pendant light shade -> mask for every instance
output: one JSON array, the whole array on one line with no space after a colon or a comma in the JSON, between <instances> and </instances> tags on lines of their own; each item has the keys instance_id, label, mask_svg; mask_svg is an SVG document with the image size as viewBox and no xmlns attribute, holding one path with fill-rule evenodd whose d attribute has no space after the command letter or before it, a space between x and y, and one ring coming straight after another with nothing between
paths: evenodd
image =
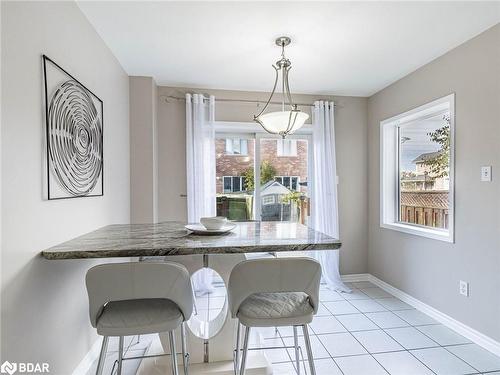
<instances>
[{"instance_id":1,"label":"pendant light shade","mask_svg":"<svg viewBox=\"0 0 500 375\"><path fill-rule=\"evenodd\" d=\"M254 116L254 120L262 126L268 133L281 135L284 139L288 135L293 133L304 125L305 121L309 118L309 115L297 109L297 105L293 103L289 87L288 74L291 67L291 61L284 56L284 47L290 44L291 39L287 37L281 37L276 40L276 44L282 48L281 58L273 65L276 75L273 89L269 98L261 112ZM271 112L265 113L275 93L278 81L281 75L282 99L282 106L281 111Z\"/></svg>"},{"instance_id":2,"label":"pendant light shade","mask_svg":"<svg viewBox=\"0 0 500 375\"><path fill-rule=\"evenodd\" d=\"M283 111L271 112L264 114L259 117L257 122L268 132L274 134L278 134L284 136L288 135L293 133L304 125L305 121L309 118L309 115L303 112L296 110L289 111Z\"/></svg>"}]
</instances>

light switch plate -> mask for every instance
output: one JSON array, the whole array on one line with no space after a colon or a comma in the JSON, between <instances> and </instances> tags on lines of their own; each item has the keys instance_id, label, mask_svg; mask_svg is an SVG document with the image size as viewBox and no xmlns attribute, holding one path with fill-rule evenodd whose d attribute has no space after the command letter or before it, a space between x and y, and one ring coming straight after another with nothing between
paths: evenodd
<instances>
[{"instance_id":1,"label":"light switch plate","mask_svg":"<svg viewBox=\"0 0 500 375\"><path fill-rule=\"evenodd\" d=\"M482 166L481 169L481 181L484 182L491 182L492 180L491 174L492 172L492 167L490 166Z\"/></svg>"}]
</instances>

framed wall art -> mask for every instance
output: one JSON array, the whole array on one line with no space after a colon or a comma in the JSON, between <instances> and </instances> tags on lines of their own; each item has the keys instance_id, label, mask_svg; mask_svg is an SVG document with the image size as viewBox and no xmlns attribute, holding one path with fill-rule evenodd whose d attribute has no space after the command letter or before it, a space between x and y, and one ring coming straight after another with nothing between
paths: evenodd
<instances>
[{"instance_id":1,"label":"framed wall art","mask_svg":"<svg viewBox=\"0 0 500 375\"><path fill-rule=\"evenodd\" d=\"M103 101L74 77L47 56L43 55L44 90L45 94L45 118L46 170L47 176L46 191L48 200L96 196L102 196L104 192L103 165Z\"/></svg>"}]
</instances>

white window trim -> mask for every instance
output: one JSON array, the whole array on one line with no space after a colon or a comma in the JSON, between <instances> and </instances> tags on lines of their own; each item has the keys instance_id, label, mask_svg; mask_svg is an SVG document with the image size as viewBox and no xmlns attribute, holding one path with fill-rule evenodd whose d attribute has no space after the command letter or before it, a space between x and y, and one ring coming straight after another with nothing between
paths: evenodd
<instances>
[{"instance_id":1,"label":"white window trim","mask_svg":"<svg viewBox=\"0 0 500 375\"><path fill-rule=\"evenodd\" d=\"M455 95L454 93L385 120L380 123L380 227L447 242L454 243L454 219L455 209L454 205L455 199L454 193L455 145L454 139L455 125ZM449 109L450 115L450 155L449 188L448 230L426 227L419 225L403 223L399 221L398 192L398 177L399 163L397 129L400 124L410 122L423 116L426 112L433 113L441 109Z\"/></svg>"}]
</instances>

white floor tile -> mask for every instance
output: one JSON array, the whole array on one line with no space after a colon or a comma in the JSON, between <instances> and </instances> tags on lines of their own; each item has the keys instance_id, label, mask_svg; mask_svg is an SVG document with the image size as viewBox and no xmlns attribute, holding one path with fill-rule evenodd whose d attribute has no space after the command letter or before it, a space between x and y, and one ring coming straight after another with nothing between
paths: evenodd
<instances>
[{"instance_id":1,"label":"white floor tile","mask_svg":"<svg viewBox=\"0 0 500 375\"><path fill-rule=\"evenodd\" d=\"M364 313L373 312L386 311L387 309L375 301L371 299L367 300L353 300L349 302L360 311Z\"/></svg>"},{"instance_id":2,"label":"white floor tile","mask_svg":"<svg viewBox=\"0 0 500 375\"><path fill-rule=\"evenodd\" d=\"M372 287L374 288L362 288L361 291L367 295L372 298L380 298L393 297L391 294L382 289L377 287Z\"/></svg>"},{"instance_id":3,"label":"white floor tile","mask_svg":"<svg viewBox=\"0 0 500 375\"><path fill-rule=\"evenodd\" d=\"M406 349L417 349L440 346L438 344L423 334L413 327L405 327L403 328L399 328L387 329L386 332L394 339Z\"/></svg>"},{"instance_id":4,"label":"white floor tile","mask_svg":"<svg viewBox=\"0 0 500 375\"><path fill-rule=\"evenodd\" d=\"M324 334L331 333L346 332L346 330L339 322L334 316L330 316L326 317L315 317L312 322L308 325L314 332L316 334Z\"/></svg>"},{"instance_id":5,"label":"white floor tile","mask_svg":"<svg viewBox=\"0 0 500 375\"><path fill-rule=\"evenodd\" d=\"M275 363L291 361L290 357L288 355L287 351L284 347L283 349L270 349L264 350L265 355L271 363ZM284 345L281 339L265 339L261 346L266 347L283 347Z\"/></svg>"},{"instance_id":6,"label":"white floor tile","mask_svg":"<svg viewBox=\"0 0 500 375\"><path fill-rule=\"evenodd\" d=\"M366 350L365 350L351 334L347 333L340 333L336 334L321 335L317 337L323 344L332 357L355 355L363 354L367 354Z\"/></svg>"},{"instance_id":7,"label":"white floor tile","mask_svg":"<svg viewBox=\"0 0 500 375\"><path fill-rule=\"evenodd\" d=\"M344 375L386 375L387 373L383 368L372 356L368 355L361 355L359 356L340 357L335 359L336 362L342 371Z\"/></svg>"},{"instance_id":8,"label":"white floor tile","mask_svg":"<svg viewBox=\"0 0 500 375\"><path fill-rule=\"evenodd\" d=\"M317 316L328 316L332 315L331 311L325 307L325 304L321 303L320 303L318 307L318 311L316 315Z\"/></svg>"},{"instance_id":9,"label":"white floor tile","mask_svg":"<svg viewBox=\"0 0 500 375\"><path fill-rule=\"evenodd\" d=\"M355 337L363 346L369 353L378 353L394 351L404 350L404 348L382 330L378 330L376 331L361 331L352 333Z\"/></svg>"},{"instance_id":10,"label":"white floor tile","mask_svg":"<svg viewBox=\"0 0 500 375\"><path fill-rule=\"evenodd\" d=\"M334 361L330 358L325 358L323 359L315 359L314 362L316 373L316 375L343 375L342 373ZM306 361L301 361L300 368L301 374L305 374L304 367L306 368L306 373L310 375L309 363L306 359ZM292 375L298 375L295 371ZM292 365L295 366L295 362L292 362ZM274 364L273 369L274 371Z\"/></svg>"},{"instance_id":11,"label":"white floor tile","mask_svg":"<svg viewBox=\"0 0 500 375\"><path fill-rule=\"evenodd\" d=\"M357 288L350 293L342 293L342 297L346 300L350 301L353 300L359 300L370 299L370 297L359 290Z\"/></svg>"},{"instance_id":12,"label":"white floor tile","mask_svg":"<svg viewBox=\"0 0 500 375\"><path fill-rule=\"evenodd\" d=\"M336 317L339 321L347 330L351 331L374 330L379 329L379 327L366 317L362 314L351 314L349 315L340 315Z\"/></svg>"},{"instance_id":13,"label":"white floor tile","mask_svg":"<svg viewBox=\"0 0 500 375\"><path fill-rule=\"evenodd\" d=\"M324 304L329 311L334 315L340 315L358 313L360 312L349 302L344 300L342 301L325 302Z\"/></svg>"},{"instance_id":14,"label":"white floor tile","mask_svg":"<svg viewBox=\"0 0 500 375\"><path fill-rule=\"evenodd\" d=\"M320 294L319 292L321 302L334 301L343 300L343 298L338 292L329 290L325 289L327 290L320 290Z\"/></svg>"},{"instance_id":15,"label":"white floor tile","mask_svg":"<svg viewBox=\"0 0 500 375\"><path fill-rule=\"evenodd\" d=\"M256 331L260 333L263 339L274 338L279 338L279 333L277 333L274 327L260 327L258 328L253 329L250 331Z\"/></svg>"},{"instance_id":16,"label":"white floor tile","mask_svg":"<svg viewBox=\"0 0 500 375\"><path fill-rule=\"evenodd\" d=\"M279 332L281 336L281 337L285 338L286 337L293 337L293 327L289 326L284 326L286 327L278 327ZM301 327L298 327L297 330L298 336L302 336L303 335L303 331ZM312 333L311 331L310 334Z\"/></svg>"},{"instance_id":17,"label":"white floor tile","mask_svg":"<svg viewBox=\"0 0 500 375\"><path fill-rule=\"evenodd\" d=\"M463 344L470 343L470 340L467 339L449 328L439 324L439 325L420 326L416 328L442 346L451 345Z\"/></svg>"},{"instance_id":18,"label":"white floor tile","mask_svg":"<svg viewBox=\"0 0 500 375\"><path fill-rule=\"evenodd\" d=\"M375 299L375 301L379 303L383 306L392 311L395 310L409 310L414 309L413 307L400 300L396 298L392 297L393 298L385 298Z\"/></svg>"},{"instance_id":19,"label":"white floor tile","mask_svg":"<svg viewBox=\"0 0 500 375\"><path fill-rule=\"evenodd\" d=\"M411 325L417 326L420 325L439 324L434 319L423 313L417 310L402 310L400 311L394 311L394 313L407 322Z\"/></svg>"},{"instance_id":20,"label":"white floor tile","mask_svg":"<svg viewBox=\"0 0 500 375\"><path fill-rule=\"evenodd\" d=\"M420 362L408 352L403 351L401 352L397 352L377 354L374 355L375 359L392 375L432 375L433 373L424 365Z\"/></svg>"},{"instance_id":21,"label":"white floor tile","mask_svg":"<svg viewBox=\"0 0 500 375\"><path fill-rule=\"evenodd\" d=\"M273 364L272 367L273 371L273 375L296 375L296 372L294 366L291 362L284 362L286 363L281 363Z\"/></svg>"},{"instance_id":22,"label":"white floor tile","mask_svg":"<svg viewBox=\"0 0 500 375\"><path fill-rule=\"evenodd\" d=\"M438 375L457 375L474 374L478 372L466 363L443 348L427 348L429 349L412 350L411 353Z\"/></svg>"},{"instance_id":23,"label":"white floor tile","mask_svg":"<svg viewBox=\"0 0 500 375\"><path fill-rule=\"evenodd\" d=\"M322 359L314 360L316 375L342 375L342 373L338 367L333 360L334 359L329 358L327 359ZM310 374L308 364L306 361L307 374ZM303 370L300 374L304 374Z\"/></svg>"},{"instance_id":24,"label":"white floor tile","mask_svg":"<svg viewBox=\"0 0 500 375\"><path fill-rule=\"evenodd\" d=\"M313 354L313 359L329 358L329 354L320 341L317 336L310 336L311 346ZM303 337L299 337L299 344L301 348L302 354L307 361L307 352L305 344ZM294 341L293 337L287 337L283 339L286 346L294 346ZM294 348L289 348L287 349L292 360L295 359L295 352Z\"/></svg>"},{"instance_id":25,"label":"white floor tile","mask_svg":"<svg viewBox=\"0 0 500 375\"><path fill-rule=\"evenodd\" d=\"M482 348L476 344L465 344L467 345L450 346L445 348L453 353L478 370L482 372L493 371L500 371L500 357L496 356L490 352Z\"/></svg>"},{"instance_id":26,"label":"white floor tile","mask_svg":"<svg viewBox=\"0 0 500 375\"><path fill-rule=\"evenodd\" d=\"M352 283L355 287L359 289L368 288L376 287L376 285L370 282L366 281L363 281L359 282L354 282Z\"/></svg>"},{"instance_id":27,"label":"white floor tile","mask_svg":"<svg viewBox=\"0 0 500 375\"><path fill-rule=\"evenodd\" d=\"M410 325L393 313L388 311L386 312L382 312L368 313L364 314L377 325L381 328L385 329L390 328L405 327Z\"/></svg>"}]
</instances>

